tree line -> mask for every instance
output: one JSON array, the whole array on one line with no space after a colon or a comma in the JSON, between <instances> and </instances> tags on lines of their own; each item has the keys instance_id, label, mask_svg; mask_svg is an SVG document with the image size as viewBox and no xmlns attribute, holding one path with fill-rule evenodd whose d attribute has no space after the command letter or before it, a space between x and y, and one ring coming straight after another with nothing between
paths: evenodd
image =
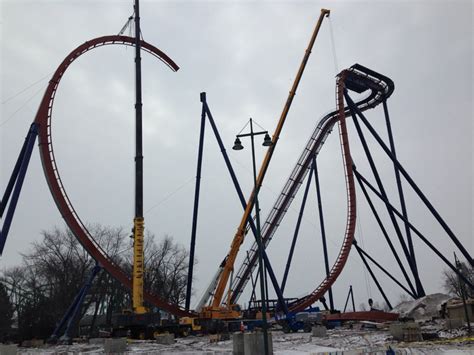
<instances>
[{"instance_id":1,"label":"tree line","mask_svg":"<svg viewBox=\"0 0 474 355\"><path fill-rule=\"evenodd\" d=\"M49 231L43 231L41 240L33 243L29 251L21 255L21 264L0 271L0 336L0 341L13 337L20 340L35 338L45 339L50 336L95 266L95 262L80 244L71 231L67 228L55 228ZM182 304L185 298L188 262L188 252L184 247L174 241L172 237L166 236L157 240L153 234L147 233L145 240L145 289L171 303ZM89 293L86 297L80 315L91 314L104 315L109 322L112 314L130 308L130 292L103 270L95 278ZM88 228L91 234L106 253L130 275L132 270L133 241L128 232L122 228L93 225Z\"/></svg>"}]
</instances>

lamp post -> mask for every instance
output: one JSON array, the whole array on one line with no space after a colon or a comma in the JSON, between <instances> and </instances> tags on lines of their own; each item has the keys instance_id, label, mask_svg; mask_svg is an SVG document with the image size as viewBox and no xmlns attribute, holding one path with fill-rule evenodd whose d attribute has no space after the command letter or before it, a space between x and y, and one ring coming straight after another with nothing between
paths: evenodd
<instances>
[{"instance_id":1,"label":"lamp post","mask_svg":"<svg viewBox=\"0 0 474 355\"><path fill-rule=\"evenodd\" d=\"M263 145L268 147L273 145L272 141L267 131L254 132L252 117L249 121L250 127L250 133L238 134L236 137L233 148L235 150L242 150L243 147L239 138L246 137L250 137L251 141L252 163L253 169L254 187L253 202L255 210L256 222L256 237L258 248L259 270L261 294L263 333L264 341L264 350L266 355L269 353L266 309L266 307L264 272L263 257L263 245L261 237L260 224L259 204L258 199L258 193L260 188L257 184L257 178L255 156L254 136L265 134Z\"/></svg>"}]
</instances>

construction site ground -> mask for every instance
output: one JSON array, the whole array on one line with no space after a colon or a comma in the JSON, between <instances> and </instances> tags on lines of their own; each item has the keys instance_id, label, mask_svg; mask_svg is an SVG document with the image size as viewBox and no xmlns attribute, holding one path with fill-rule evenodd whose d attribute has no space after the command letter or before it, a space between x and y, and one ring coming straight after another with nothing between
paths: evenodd
<instances>
[{"instance_id":1,"label":"construction site ground","mask_svg":"<svg viewBox=\"0 0 474 355\"><path fill-rule=\"evenodd\" d=\"M387 330L376 329L372 330L365 329L343 328L328 330L326 337L314 337L309 333L298 333L286 334L280 331L272 331L274 354L281 355L328 354L385 354L391 349L397 354L474 354L474 337L468 337L466 330L443 330L437 323L424 325L423 332L428 331L432 334L436 334L438 338L429 341L411 342L395 342ZM129 341L127 348L127 353L155 354L191 354L204 355L231 354L233 345L232 339L218 342L210 342L209 336L192 336L176 339L175 343L170 345L158 344L152 341ZM34 348L18 348L20 354L103 354L104 350L101 344L76 343L72 345L45 346Z\"/></svg>"}]
</instances>

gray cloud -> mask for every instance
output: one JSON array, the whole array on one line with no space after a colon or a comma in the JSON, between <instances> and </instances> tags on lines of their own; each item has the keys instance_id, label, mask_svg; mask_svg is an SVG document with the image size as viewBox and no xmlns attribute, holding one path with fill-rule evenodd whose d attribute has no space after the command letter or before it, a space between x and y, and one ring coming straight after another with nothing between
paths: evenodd
<instances>
[{"instance_id":1,"label":"gray cloud","mask_svg":"<svg viewBox=\"0 0 474 355\"><path fill-rule=\"evenodd\" d=\"M200 114L199 92L207 90L209 103L246 195L252 186L249 149L238 153L231 150L234 137L250 116L269 131L273 131L322 6L332 6L331 18L339 70L358 62L392 78L397 88L389 103L398 156L467 248L473 252L472 233L472 5L470 1L440 2L332 2L328 4L313 2L204 2L142 2L142 31L145 39L170 55L182 68L175 74L154 58L143 55L145 170L145 207L146 228L160 237L168 233L187 246L189 242ZM53 133L60 172L70 196L84 221L131 227L133 215L134 93L133 48L107 47L90 52L72 65L61 83L55 104ZM92 37L117 33L132 11L130 1L74 2L2 2L2 102L53 70L72 49ZM329 22L323 25L287 121L261 193L262 214L266 216L321 115L334 108L335 72ZM228 249L242 212L209 126L207 127L197 251L196 294L200 295ZM63 223L45 183L37 151L35 150L1 264L11 266L41 231ZM334 131L320 155L320 168L330 253L335 258L344 233L346 200L338 140ZM301 295L314 287L324 274L314 192L306 213L288 287L289 296ZM36 86L2 105L0 124L1 140L1 188L5 186L27 129L35 114L42 92L12 116L41 85ZM400 276L360 192L358 196L359 218L357 237L363 240L368 251L387 264ZM371 295L380 299L373 283L368 292L360 260L355 252L335 286L336 299L341 306L349 284L354 286L358 304ZM420 229L451 258L454 246L406 186L410 215ZM301 197L296 199L269 249L276 270L282 274ZM416 240L422 279L430 293L438 290L442 266L432 253ZM392 166L371 141L384 180L393 182ZM360 168L368 172L354 129L350 127L353 156ZM367 115L381 132L385 132L381 109ZM388 281L383 281L395 301L400 292ZM388 190L396 197L393 184Z\"/></svg>"}]
</instances>

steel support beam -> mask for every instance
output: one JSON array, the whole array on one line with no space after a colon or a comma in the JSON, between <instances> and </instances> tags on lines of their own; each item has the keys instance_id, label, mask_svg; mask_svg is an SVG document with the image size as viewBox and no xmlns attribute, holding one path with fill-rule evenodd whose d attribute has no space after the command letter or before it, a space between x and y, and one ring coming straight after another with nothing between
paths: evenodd
<instances>
[{"instance_id":1,"label":"steel support beam","mask_svg":"<svg viewBox=\"0 0 474 355\"><path fill-rule=\"evenodd\" d=\"M406 205L403 188L401 181L400 172L396 164L394 164L394 169L397 185L402 213L404 217L408 220L408 217ZM382 104L383 106L386 123L387 130L390 146L391 153L396 159L396 151L393 136L388 108L386 100L383 100ZM416 279L419 280L419 276L413 243L411 233L409 226L405 222L405 232L409 251L412 261L416 275ZM417 286L417 293L420 297L425 296L425 292L420 282Z\"/></svg>"},{"instance_id":2,"label":"steel support beam","mask_svg":"<svg viewBox=\"0 0 474 355\"><path fill-rule=\"evenodd\" d=\"M345 313L347 308L347 303L348 305L349 298L351 298L353 308L353 312L355 312L355 304L354 300L353 291L352 285L350 285L348 294L346 300L345 305L343 311L343 313Z\"/></svg>"},{"instance_id":3,"label":"steel support beam","mask_svg":"<svg viewBox=\"0 0 474 355\"><path fill-rule=\"evenodd\" d=\"M379 291L384 299L390 310L394 309L393 308L391 304L376 277L365 258L363 254L356 248L363 262L370 274Z\"/></svg>"},{"instance_id":4,"label":"steel support beam","mask_svg":"<svg viewBox=\"0 0 474 355\"><path fill-rule=\"evenodd\" d=\"M72 343L72 331L78 319L84 299L92 285L93 280L102 268L97 264L96 264L92 270L91 273L86 281L79 291L75 298L71 304L68 309L48 340L47 343L56 343L64 326L66 326L66 328L63 336L60 338L61 342L68 343Z\"/></svg>"},{"instance_id":5,"label":"steel support beam","mask_svg":"<svg viewBox=\"0 0 474 355\"><path fill-rule=\"evenodd\" d=\"M18 201L31 156L35 141L38 134L38 127L35 122L31 124L26 140L25 144L20 153L21 159L21 163L18 169L14 168L14 174L16 170L16 176L11 178L15 181L9 205L0 234L0 255L2 255L6 241L11 225ZM4 202L6 206L9 200L2 200L2 205Z\"/></svg>"},{"instance_id":6,"label":"steel support beam","mask_svg":"<svg viewBox=\"0 0 474 355\"><path fill-rule=\"evenodd\" d=\"M245 210L247 204L230 161L216 125L211 112L206 100L203 104L205 108L206 114L219 146L225 162L229 172L235 188L237 192L242 205ZM276 278L272 267L265 250L263 250L263 257L268 270L269 275L276 294L280 304L283 310L287 313L287 306L284 300L283 295L281 291ZM256 228L250 214L247 220L253 233L256 239L257 233Z\"/></svg>"},{"instance_id":7,"label":"steel support beam","mask_svg":"<svg viewBox=\"0 0 474 355\"><path fill-rule=\"evenodd\" d=\"M371 261L384 273L393 281L406 292L414 299L416 299L416 295L402 284L391 274L384 268L373 258L359 246L355 239L354 238L353 245L360 253L361 253Z\"/></svg>"},{"instance_id":8,"label":"steel support beam","mask_svg":"<svg viewBox=\"0 0 474 355\"><path fill-rule=\"evenodd\" d=\"M374 187L359 173L355 167L354 167L353 171L355 175L359 177L364 184L388 206L389 206L398 217L408 224L410 228L433 252L452 270L472 289L474 289L474 285L463 275L457 269L434 245L415 228L408 220L404 218L402 214L385 198L381 195L379 191Z\"/></svg>"},{"instance_id":9,"label":"steel support beam","mask_svg":"<svg viewBox=\"0 0 474 355\"><path fill-rule=\"evenodd\" d=\"M25 139L23 144L19 155L16 162L12 173L5 191L2 199L0 202L0 218L2 218L8 202L16 182L20 169L29 139L30 135L30 130L25 138Z\"/></svg>"},{"instance_id":10,"label":"steel support beam","mask_svg":"<svg viewBox=\"0 0 474 355\"><path fill-rule=\"evenodd\" d=\"M399 162L393 155L390 150L379 136L375 130L360 110L360 109L355 106L349 95L345 95L348 103L357 114L387 155L398 168L400 172L433 215L443 228L451 239L461 252L472 267L474 264L473 258L454 234L447 224L410 176Z\"/></svg>"},{"instance_id":11,"label":"steel support beam","mask_svg":"<svg viewBox=\"0 0 474 355\"><path fill-rule=\"evenodd\" d=\"M410 289L412 294L414 294L416 299L416 291L414 287L396 250L390 238L374 205L364 185L361 181L357 174L355 176L357 180L362 191L376 220L388 245L389 245L390 249L398 264ZM357 168L353 165L353 171Z\"/></svg>"},{"instance_id":12,"label":"steel support beam","mask_svg":"<svg viewBox=\"0 0 474 355\"><path fill-rule=\"evenodd\" d=\"M326 277L329 277L330 272L329 265L329 259L328 255L326 237L324 221L322 202L320 185L319 180L319 175L317 165L316 157L314 155L312 161L312 165L314 172L314 176L315 180L317 197L318 203L318 208L320 223L322 243L323 245L324 260L325 264ZM333 300L332 287L328 289L329 302L331 311L335 310L334 309L334 304Z\"/></svg>"},{"instance_id":13,"label":"steel support beam","mask_svg":"<svg viewBox=\"0 0 474 355\"><path fill-rule=\"evenodd\" d=\"M313 171L312 166L309 170L309 173L307 182L301 204L295 229L286 264L284 273L281 285L281 290L283 294L286 285L287 279L292 260L296 243L299 233L299 231L302 219L311 182Z\"/></svg>"},{"instance_id":14,"label":"steel support beam","mask_svg":"<svg viewBox=\"0 0 474 355\"><path fill-rule=\"evenodd\" d=\"M206 113L204 102L206 102L206 93L202 92L200 95L200 99L202 104L201 120L199 141L198 150L198 154L196 178L193 213L192 228L190 246L187 284L186 295L185 310L189 312L192 289L192 285L194 261L195 247L197 226L199 202L200 187L202 163L204 140Z\"/></svg>"},{"instance_id":15,"label":"steel support beam","mask_svg":"<svg viewBox=\"0 0 474 355\"><path fill-rule=\"evenodd\" d=\"M353 120L355 126L372 171L378 186L379 190L384 197L388 199L388 197L374 161L366 140L355 113L354 107L355 103L351 103L350 98L346 89L344 95L349 107ZM387 210L388 214L393 225L403 251L411 270L414 277L417 289L422 289L421 283L416 272L415 266L413 264L412 259L394 214L388 207ZM421 297L420 296L417 291L417 297Z\"/></svg>"}]
</instances>

